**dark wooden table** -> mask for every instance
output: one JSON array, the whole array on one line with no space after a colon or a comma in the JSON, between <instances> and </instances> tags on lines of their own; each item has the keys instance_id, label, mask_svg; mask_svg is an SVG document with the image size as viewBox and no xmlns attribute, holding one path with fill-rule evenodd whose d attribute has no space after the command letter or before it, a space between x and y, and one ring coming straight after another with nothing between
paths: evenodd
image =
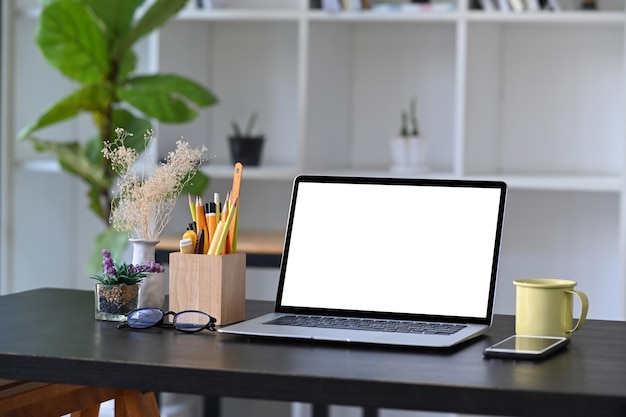
<instances>
[{"instance_id":1,"label":"dark wooden table","mask_svg":"<svg viewBox=\"0 0 626 417\"><path fill-rule=\"evenodd\" d=\"M94 321L93 316L94 304L92 292L56 289L41 289L0 297L0 378L196 394L216 398L222 396L360 406L370 410L385 408L427 410L479 414L529 416L626 416L626 323L590 320L575 336L565 352L539 363L483 358L483 348L511 334L514 327L513 316L497 316L494 325L487 335L456 349L445 351L258 339L213 333L185 334L169 329L138 331L117 328L115 323ZM258 315L271 309L271 303L249 301L248 316Z\"/></svg>"}]
</instances>

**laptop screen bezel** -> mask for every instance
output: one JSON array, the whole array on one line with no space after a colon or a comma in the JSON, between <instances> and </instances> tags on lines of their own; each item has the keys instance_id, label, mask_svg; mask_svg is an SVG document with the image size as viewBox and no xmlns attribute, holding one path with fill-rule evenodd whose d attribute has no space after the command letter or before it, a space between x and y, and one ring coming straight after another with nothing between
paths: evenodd
<instances>
[{"instance_id":1,"label":"laptop screen bezel","mask_svg":"<svg viewBox=\"0 0 626 417\"><path fill-rule=\"evenodd\" d=\"M281 260L279 282L276 299L275 312L280 313L316 315L329 315L341 317L374 318L392 320L436 321L458 323L471 323L488 325L492 322L502 234L504 219L507 185L502 181L480 180L440 179L429 179L339 176L305 175L299 175L294 179L283 251ZM304 183L371 184L421 186L463 187L474 188L494 188L500 190L500 197L494 247L487 308L485 317L470 317L448 316L372 311L358 311L346 309L311 308L307 307L284 305L282 301L294 215L299 188Z\"/></svg>"}]
</instances>

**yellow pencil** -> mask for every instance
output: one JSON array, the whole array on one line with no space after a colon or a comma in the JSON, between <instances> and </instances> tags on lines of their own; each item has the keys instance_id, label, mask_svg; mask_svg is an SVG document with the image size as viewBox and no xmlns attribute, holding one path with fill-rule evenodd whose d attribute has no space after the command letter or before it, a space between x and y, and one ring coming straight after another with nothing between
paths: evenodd
<instances>
[{"instance_id":1,"label":"yellow pencil","mask_svg":"<svg viewBox=\"0 0 626 417\"><path fill-rule=\"evenodd\" d=\"M196 201L196 207L195 205L196 213L196 226L198 233L198 237L201 230L204 232L204 240L202 249L202 253L206 254L209 248L208 229L205 216L204 209L201 198L197 196Z\"/></svg>"},{"instance_id":2,"label":"yellow pencil","mask_svg":"<svg viewBox=\"0 0 626 417\"><path fill-rule=\"evenodd\" d=\"M221 254L224 248L225 248L225 244L228 233L229 228L235 216L234 215L236 212L237 200L235 200L232 205L228 213L227 219L224 223L223 229L220 233L216 232L216 236L219 240L215 249L215 254Z\"/></svg>"},{"instance_id":3,"label":"yellow pencil","mask_svg":"<svg viewBox=\"0 0 626 417\"><path fill-rule=\"evenodd\" d=\"M217 255L216 249L218 245L220 239L217 237L221 235L221 233L224 228L224 221L220 220L216 226L215 235L211 242L211 244L207 252L208 255Z\"/></svg>"},{"instance_id":4,"label":"yellow pencil","mask_svg":"<svg viewBox=\"0 0 626 417\"><path fill-rule=\"evenodd\" d=\"M190 212L191 212L192 221L196 222L196 210L194 202L193 202L191 194L189 193L188 195Z\"/></svg>"}]
</instances>

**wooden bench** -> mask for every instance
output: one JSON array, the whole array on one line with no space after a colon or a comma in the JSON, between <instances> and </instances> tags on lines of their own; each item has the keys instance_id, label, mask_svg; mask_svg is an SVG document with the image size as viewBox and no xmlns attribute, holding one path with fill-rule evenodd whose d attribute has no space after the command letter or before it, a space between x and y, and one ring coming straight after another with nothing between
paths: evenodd
<instances>
[{"instance_id":1,"label":"wooden bench","mask_svg":"<svg viewBox=\"0 0 626 417\"><path fill-rule=\"evenodd\" d=\"M76 385L54 384L0 379L0 414L4 417L42 417L61 416L69 414L73 417L98 417L101 403L111 400L115 400L115 417L160 417L159 410L154 392L144 393L133 390L80 386Z\"/></svg>"}]
</instances>

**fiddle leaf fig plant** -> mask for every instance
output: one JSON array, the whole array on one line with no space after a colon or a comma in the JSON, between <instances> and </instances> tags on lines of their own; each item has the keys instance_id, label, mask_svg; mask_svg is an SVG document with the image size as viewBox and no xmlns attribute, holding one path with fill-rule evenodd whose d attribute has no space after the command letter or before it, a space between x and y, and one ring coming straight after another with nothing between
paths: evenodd
<instances>
[{"instance_id":1,"label":"fiddle leaf fig plant","mask_svg":"<svg viewBox=\"0 0 626 417\"><path fill-rule=\"evenodd\" d=\"M138 59L133 49L138 41L161 27L176 15L186 4L188 0L41 0L42 8L35 35L36 44L48 64L76 83L77 89L51 105L35 121L20 132L20 140L30 142L37 151L54 153L61 168L69 173L77 176L88 185L89 208L107 225L106 231L97 237L96 259L100 258L100 248L107 247L118 254L127 245L127 236L120 237L109 225L113 185L117 177L109 162L102 155L103 143L114 138L116 128L121 127L134 135L125 144L140 153L145 150L144 133L152 127L152 122L181 123L193 120L198 114L198 109L217 104L217 98L211 91L193 80L174 74L134 74ZM40 137L41 130L55 124L68 121L86 113L90 115L97 132L93 138L72 138L65 142ZM184 191L200 196L208 184L208 177L199 171Z\"/></svg>"}]
</instances>

